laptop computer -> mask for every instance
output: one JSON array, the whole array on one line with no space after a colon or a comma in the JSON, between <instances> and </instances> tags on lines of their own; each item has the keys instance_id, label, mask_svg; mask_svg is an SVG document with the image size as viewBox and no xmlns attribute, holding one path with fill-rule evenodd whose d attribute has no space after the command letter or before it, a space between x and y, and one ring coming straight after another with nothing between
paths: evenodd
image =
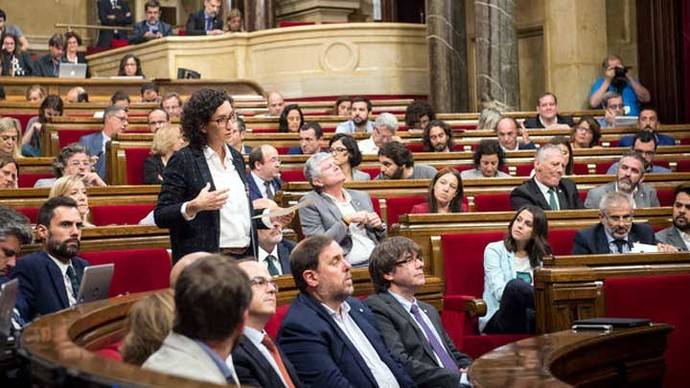
<instances>
[{"instance_id":1,"label":"laptop computer","mask_svg":"<svg viewBox=\"0 0 690 388\"><path fill-rule=\"evenodd\" d=\"M4 348L9 343L12 329L12 313L15 306L18 294L18 279L14 279L3 284L0 288L0 349Z\"/></svg>"},{"instance_id":2,"label":"laptop computer","mask_svg":"<svg viewBox=\"0 0 690 388\"><path fill-rule=\"evenodd\" d=\"M68 63L62 62L59 66L59 75L58 73L59 78L75 78L82 79L86 78L86 74L87 66L86 64L79 63L73 64L75 63Z\"/></svg>"},{"instance_id":3,"label":"laptop computer","mask_svg":"<svg viewBox=\"0 0 690 388\"><path fill-rule=\"evenodd\" d=\"M84 273L77 298L77 303L86 303L103 299L107 299L114 269L114 264L109 264L95 265L89 266L84 269Z\"/></svg>"}]
</instances>

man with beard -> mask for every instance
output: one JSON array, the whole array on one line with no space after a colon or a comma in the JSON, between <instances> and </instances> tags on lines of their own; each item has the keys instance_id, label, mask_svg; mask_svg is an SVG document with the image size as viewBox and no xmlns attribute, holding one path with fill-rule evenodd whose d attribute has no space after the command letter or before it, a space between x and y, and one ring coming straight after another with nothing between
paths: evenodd
<instances>
[{"instance_id":1,"label":"man with beard","mask_svg":"<svg viewBox=\"0 0 690 388\"><path fill-rule=\"evenodd\" d=\"M638 119L638 129L641 130L647 131L653 134L657 141L657 145L666 146L670 146L675 145L675 139L670 136L657 133L657 131L659 124L658 115L655 108L647 107L641 110ZM621 138L618 145L620 147L629 147L633 145L635 135L626 135Z\"/></svg>"},{"instance_id":2,"label":"man with beard","mask_svg":"<svg viewBox=\"0 0 690 388\"><path fill-rule=\"evenodd\" d=\"M635 208L640 208L659 207L660 205L656 191L652 186L643 183L645 173L644 164L644 160L640 154L634 151L630 151L624 155L619 161L615 181L594 188L589 191L584 204L586 208L594 209L597 208L602 197L607 193L617 191L625 193L633 197Z\"/></svg>"},{"instance_id":3,"label":"man with beard","mask_svg":"<svg viewBox=\"0 0 690 388\"><path fill-rule=\"evenodd\" d=\"M362 97L353 97L351 105L351 119L341 123L336 127L336 133L343 133L352 134L356 132L362 132L371 133L374 128L374 123L368 119L372 109L372 104L369 99Z\"/></svg>"},{"instance_id":4,"label":"man with beard","mask_svg":"<svg viewBox=\"0 0 690 388\"><path fill-rule=\"evenodd\" d=\"M9 280L8 275L16 265L16 258L20 253L23 244L29 244L32 240L32 233L30 227L29 220L23 215L10 208L0 205L0 286Z\"/></svg>"},{"instance_id":5,"label":"man with beard","mask_svg":"<svg viewBox=\"0 0 690 388\"><path fill-rule=\"evenodd\" d=\"M600 214L600 223L592 227L578 231L575 237L572 254L576 255L593 254L619 254L631 252L634 244L639 243L651 245L656 245L659 252L673 252L678 250L669 244L657 243L652 227L646 223L633 223L634 203L630 195L617 191L605 194L599 204Z\"/></svg>"},{"instance_id":6,"label":"man with beard","mask_svg":"<svg viewBox=\"0 0 690 388\"><path fill-rule=\"evenodd\" d=\"M29 322L38 316L55 312L77 304L77 296L84 269L89 263L85 260L76 256L80 247L81 231L83 224L76 202L70 198L60 196L49 199L39 210L36 228L36 238L42 241L42 250L20 258L12 274L13 278L19 279L19 294L16 307L24 321Z\"/></svg>"},{"instance_id":7,"label":"man with beard","mask_svg":"<svg viewBox=\"0 0 690 388\"><path fill-rule=\"evenodd\" d=\"M451 152L453 146L452 137L452 129L448 124L440 120L432 120L423 131L423 151L428 152Z\"/></svg>"},{"instance_id":8,"label":"man with beard","mask_svg":"<svg viewBox=\"0 0 690 388\"><path fill-rule=\"evenodd\" d=\"M422 164L415 164L412 154L405 145L397 141L392 141L382 146L378 153L379 162L381 163L381 171L376 179L389 179L393 180L402 179L433 179L437 172L435 168L431 166Z\"/></svg>"},{"instance_id":9,"label":"man with beard","mask_svg":"<svg viewBox=\"0 0 690 388\"><path fill-rule=\"evenodd\" d=\"M675 191L675 197L672 215L673 225L656 233L655 237L660 242L672 245L682 251L686 251L690 250L690 185L685 184L677 187Z\"/></svg>"}]
</instances>

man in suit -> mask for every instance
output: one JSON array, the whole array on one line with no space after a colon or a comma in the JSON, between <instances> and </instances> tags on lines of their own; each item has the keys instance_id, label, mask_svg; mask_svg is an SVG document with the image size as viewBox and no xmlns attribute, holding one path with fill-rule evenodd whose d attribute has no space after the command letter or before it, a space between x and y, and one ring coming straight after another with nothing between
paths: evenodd
<instances>
[{"instance_id":1,"label":"man in suit","mask_svg":"<svg viewBox=\"0 0 690 388\"><path fill-rule=\"evenodd\" d=\"M77 304L77 296L85 267L89 265L87 261L78 257L83 222L76 203L72 198L58 196L50 199L43 204L39 210L36 228L36 236L42 243L42 250L20 258L11 276L19 280L19 294L16 306L23 320L29 322L38 316L55 312Z\"/></svg>"},{"instance_id":2,"label":"man in suit","mask_svg":"<svg viewBox=\"0 0 690 388\"><path fill-rule=\"evenodd\" d=\"M295 369L285 355L264 330L267 322L272 318L276 311L276 302L278 287L264 265L255 261L247 259L239 262L239 266L249 278L252 290L252 296L249 308L249 312L243 332L232 354L235 369L242 384L266 388L288 388L302 386Z\"/></svg>"},{"instance_id":3,"label":"man in suit","mask_svg":"<svg viewBox=\"0 0 690 388\"><path fill-rule=\"evenodd\" d=\"M657 140L653 133L644 130L639 132L633 137L632 146L632 150L640 154L643 158L645 162L645 173L667 173L672 171L670 169L662 166L655 165L654 160L656 153L657 145ZM607 171L607 175L614 175L616 172L618 167L618 163L614 163Z\"/></svg>"},{"instance_id":4,"label":"man in suit","mask_svg":"<svg viewBox=\"0 0 690 388\"><path fill-rule=\"evenodd\" d=\"M365 302L372 311L385 342L392 353L403 365L418 387L461 387L461 375L471 362L470 358L457 350L443 327L439 313L432 305L416 300L415 295L417 289L425 285L424 265L419 246L407 237L392 237L379 244L372 253L369 265L369 273L377 293L367 298Z\"/></svg>"},{"instance_id":5,"label":"man in suit","mask_svg":"<svg viewBox=\"0 0 690 388\"><path fill-rule=\"evenodd\" d=\"M659 207L660 205L655 188L647 184L643 183L645 173L644 164L644 160L641 155L633 151L630 151L622 156L618 163L618 168L615 181L599 186L589 190L584 204L585 208L594 209L599 208L599 202L606 193L614 191L619 191L627 194L633 197L636 208L640 208Z\"/></svg>"},{"instance_id":6,"label":"man in suit","mask_svg":"<svg viewBox=\"0 0 690 388\"><path fill-rule=\"evenodd\" d=\"M321 151L321 143L323 139L323 131L318 122L311 121L304 124L299 131L299 137L300 147L293 147L288 150L288 154L293 155L311 155Z\"/></svg>"},{"instance_id":7,"label":"man in suit","mask_svg":"<svg viewBox=\"0 0 690 388\"><path fill-rule=\"evenodd\" d=\"M128 2L123 0L98 0L98 14L100 22L104 26L128 26L132 24L133 18ZM127 39L126 31L122 30L99 30L97 46L106 48L111 46L113 38L123 39Z\"/></svg>"},{"instance_id":8,"label":"man in suit","mask_svg":"<svg viewBox=\"0 0 690 388\"><path fill-rule=\"evenodd\" d=\"M97 173L102 179L106 179L106 144L120 133L126 130L128 123L128 115L125 109L116 105L112 105L104 110L104 125L102 131L81 137L79 143L86 147L90 155L98 157L95 168Z\"/></svg>"},{"instance_id":9,"label":"man in suit","mask_svg":"<svg viewBox=\"0 0 690 388\"><path fill-rule=\"evenodd\" d=\"M634 209L634 203L630 195L617 191L613 191L604 195L599 205L600 213L600 223L592 227L578 231L574 239L573 254L577 255L586 254L618 254L631 252L635 243L639 243L657 246L659 252L673 252L678 250L672 246L661 243L657 244L652 227L645 223L633 223Z\"/></svg>"},{"instance_id":10,"label":"man in suit","mask_svg":"<svg viewBox=\"0 0 690 388\"><path fill-rule=\"evenodd\" d=\"M372 250L378 242L385 238L387 227L373 210L371 199L366 192L344 189L345 175L335 162L331 154L323 153L317 153L309 158L305 164L305 177L314 189L302 197L299 202L308 204L298 211L303 233L306 237L322 234L334 239L343 249L350 264L354 266L363 266L367 263Z\"/></svg>"},{"instance_id":11,"label":"man in suit","mask_svg":"<svg viewBox=\"0 0 690 388\"><path fill-rule=\"evenodd\" d=\"M31 242L33 237L28 218L23 215L10 208L0 205L0 286L9 280L9 275L16 264L16 258L20 254L22 246Z\"/></svg>"},{"instance_id":12,"label":"man in suit","mask_svg":"<svg viewBox=\"0 0 690 388\"><path fill-rule=\"evenodd\" d=\"M671 245L677 248L681 251L686 251L690 250L690 185L685 184L677 187L675 191L675 196L672 215L673 225L660 231L655 234L657 241Z\"/></svg>"},{"instance_id":13,"label":"man in suit","mask_svg":"<svg viewBox=\"0 0 690 388\"><path fill-rule=\"evenodd\" d=\"M530 141L527 130L519 129L519 125L515 119L507 116L502 116L496 124L495 130L497 138L501 147L505 151L510 151L521 150L536 149L536 145ZM522 139L518 140L518 136L522 136Z\"/></svg>"},{"instance_id":14,"label":"man in suit","mask_svg":"<svg viewBox=\"0 0 690 388\"><path fill-rule=\"evenodd\" d=\"M351 266L339 244L325 234L307 238L299 243L291 255L291 267L295 282L300 291L282 322L279 334L279 344L284 353L295 367L302 382L309 386L334 388L347 387L410 387L415 386L408 374L387 348L377 328L372 314L365 304L351 296L354 290L350 270Z\"/></svg>"},{"instance_id":15,"label":"man in suit","mask_svg":"<svg viewBox=\"0 0 690 388\"><path fill-rule=\"evenodd\" d=\"M670 136L661 134L657 132L659 124L658 116L655 108L651 107L645 107L640 112L638 119L638 129L649 132L656 138L657 145L668 146L675 145L675 139ZM635 138L634 135L626 135L621 138L618 145L620 147L632 147Z\"/></svg>"},{"instance_id":16,"label":"man in suit","mask_svg":"<svg viewBox=\"0 0 690 388\"><path fill-rule=\"evenodd\" d=\"M249 196L252 201L258 198L266 198L272 200L276 192L280 190L281 186L280 177L280 160L278 152L273 146L265 144L253 148L249 154L248 163L251 171L247 177Z\"/></svg>"},{"instance_id":17,"label":"man in suit","mask_svg":"<svg viewBox=\"0 0 690 388\"><path fill-rule=\"evenodd\" d=\"M289 257L296 243L283 238L283 227L280 222L274 221L270 229L257 229L259 247L258 252L258 262L263 264L271 276L276 276L290 274ZM272 208L277 208L277 206L273 201Z\"/></svg>"},{"instance_id":18,"label":"man in suit","mask_svg":"<svg viewBox=\"0 0 690 388\"><path fill-rule=\"evenodd\" d=\"M221 4L221 0L204 0L204 9L190 14L186 26L186 35L218 35L223 33L223 23L219 15Z\"/></svg>"},{"instance_id":19,"label":"man in suit","mask_svg":"<svg viewBox=\"0 0 690 388\"><path fill-rule=\"evenodd\" d=\"M559 146L548 144L543 146L537 151L534 162L534 177L526 181L511 192L511 206L515 210L529 204L548 210L578 209L582 207L577 188L573 181L563 177L565 162Z\"/></svg>"},{"instance_id":20,"label":"man in suit","mask_svg":"<svg viewBox=\"0 0 690 388\"><path fill-rule=\"evenodd\" d=\"M149 130L154 133L162 127L170 125L170 119L168 114L164 109L157 108L150 111L147 116L147 121L149 126Z\"/></svg>"},{"instance_id":21,"label":"man in suit","mask_svg":"<svg viewBox=\"0 0 690 388\"><path fill-rule=\"evenodd\" d=\"M243 155L249 155L253 149L248 145L244 144L244 140L246 132L246 123L242 118L238 118L231 123L230 136L228 144Z\"/></svg>"},{"instance_id":22,"label":"man in suit","mask_svg":"<svg viewBox=\"0 0 690 388\"><path fill-rule=\"evenodd\" d=\"M49 40L49 53L39 58L34 64L34 68L32 74L39 77L59 77L59 67L64 53L65 41L64 36L60 34L54 34Z\"/></svg>"},{"instance_id":23,"label":"man in suit","mask_svg":"<svg viewBox=\"0 0 690 388\"><path fill-rule=\"evenodd\" d=\"M525 128L569 128L575 126L571 116L562 116L558 114L557 99L554 93L548 92L541 95L538 99L538 103L536 108L538 113L536 117L526 119L524 123Z\"/></svg>"},{"instance_id":24,"label":"man in suit","mask_svg":"<svg viewBox=\"0 0 690 388\"><path fill-rule=\"evenodd\" d=\"M249 279L236 263L220 255L208 255L197 260L188 266L180 275L174 287L175 317L172 332L165 338L160 348L145 361L141 367L159 372L217 384L229 384L240 387L240 382L234 369L231 351L242 333L252 295L252 291Z\"/></svg>"},{"instance_id":25,"label":"man in suit","mask_svg":"<svg viewBox=\"0 0 690 388\"><path fill-rule=\"evenodd\" d=\"M150 0L145 3L144 8L146 16L146 19L140 22L134 24L134 28L132 36L130 38L130 44L134 44L146 42L155 39L171 35L172 33L172 29L170 25L164 22L160 21L160 4L158 0Z\"/></svg>"}]
</instances>

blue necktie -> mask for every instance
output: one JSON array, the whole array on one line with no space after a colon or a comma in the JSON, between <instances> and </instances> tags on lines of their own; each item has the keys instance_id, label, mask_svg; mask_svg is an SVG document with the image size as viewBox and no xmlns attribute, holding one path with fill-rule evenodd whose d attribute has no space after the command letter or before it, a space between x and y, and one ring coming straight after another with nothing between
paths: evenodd
<instances>
[{"instance_id":1,"label":"blue necktie","mask_svg":"<svg viewBox=\"0 0 690 388\"><path fill-rule=\"evenodd\" d=\"M437 339L433 331L425 322L416 304L412 304L411 312L423 330L433 350L440 360L445 368L457 371L458 367L457 366L441 343Z\"/></svg>"},{"instance_id":2,"label":"blue necktie","mask_svg":"<svg viewBox=\"0 0 690 388\"><path fill-rule=\"evenodd\" d=\"M79 290L80 285L75 271L72 265L69 265L67 269L66 273L70 281L72 290L72 293L75 299L77 298Z\"/></svg>"},{"instance_id":3,"label":"blue necktie","mask_svg":"<svg viewBox=\"0 0 690 388\"><path fill-rule=\"evenodd\" d=\"M212 30L212 19L210 17L206 17L206 30L208 31Z\"/></svg>"}]
</instances>

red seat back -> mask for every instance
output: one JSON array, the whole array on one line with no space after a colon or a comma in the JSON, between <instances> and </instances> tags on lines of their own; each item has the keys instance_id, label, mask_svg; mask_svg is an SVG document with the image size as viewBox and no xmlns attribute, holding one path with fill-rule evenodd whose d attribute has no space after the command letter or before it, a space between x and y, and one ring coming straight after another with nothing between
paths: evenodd
<instances>
[{"instance_id":1,"label":"red seat back","mask_svg":"<svg viewBox=\"0 0 690 388\"><path fill-rule=\"evenodd\" d=\"M79 142L79 139L83 136L98 132L101 129L93 128L94 129L72 130L63 130L57 129L58 137L58 144L61 149L70 144Z\"/></svg>"},{"instance_id":2,"label":"red seat back","mask_svg":"<svg viewBox=\"0 0 690 388\"><path fill-rule=\"evenodd\" d=\"M674 188L666 187L658 187L657 190L657 196L659 200L661 206L673 206L675 198L674 194L675 190Z\"/></svg>"},{"instance_id":3,"label":"red seat back","mask_svg":"<svg viewBox=\"0 0 690 388\"><path fill-rule=\"evenodd\" d=\"M121 294L141 292L169 288L169 278L172 265L170 257L166 249L162 248L146 248L144 249L135 249L80 252L80 256L87 260L93 265L110 263L114 263L114 272L109 293L110 298Z\"/></svg>"},{"instance_id":4,"label":"red seat back","mask_svg":"<svg viewBox=\"0 0 690 388\"><path fill-rule=\"evenodd\" d=\"M577 228L568 228L564 229L552 229L548 231L548 242L552 250L552 253L554 256L571 255L572 251L574 238L578 230Z\"/></svg>"},{"instance_id":5,"label":"red seat back","mask_svg":"<svg viewBox=\"0 0 690 388\"><path fill-rule=\"evenodd\" d=\"M678 160L677 162L677 166L676 171L679 172L690 172L690 160L686 159L682 159L684 160ZM690 144L690 139L688 139L689 141L685 144Z\"/></svg>"},{"instance_id":6,"label":"red seat back","mask_svg":"<svg viewBox=\"0 0 690 388\"><path fill-rule=\"evenodd\" d=\"M18 179L18 186L21 188L29 187L33 187L37 180L45 178L50 178L54 176L52 173L24 173L20 171Z\"/></svg>"},{"instance_id":7,"label":"red seat back","mask_svg":"<svg viewBox=\"0 0 690 388\"><path fill-rule=\"evenodd\" d=\"M131 185L139 185L144 183L144 162L150 155L150 149L143 147L141 148L128 148L124 150L127 170L126 179L127 179L126 184Z\"/></svg>"},{"instance_id":8,"label":"red seat back","mask_svg":"<svg viewBox=\"0 0 690 388\"><path fill-rule=\"evenodd\" d=\"M442 234L441 239L446 282L446 294L468 295L481 298L483 293L484 273L483 263L484 259L484 251L487 244L503 239L505 232L501 231L487 231L483 232L460 233Z\"/></svg>"},{"instance_id":9,"label":"red seat back","mask_svg":"<svg viewBox=\"0 0 690 388\"><path fill-rule=\"evenodd\" d=\"M21 208L16 208L15 210L24 215L29 219L32 224L36 224L37 223L37 219L39 208L35 207L36 208L28 207L23 207Z\"/></svg>"},{"instance_id":10,"label":"red seat back","mask_svg":"<svg viewBox=\"0 0 690 388\"><path fill-rule=\"evenodd\" d=\"M95 225L103 226L110 225L135 225L151 211L155 208L155 203L149 203L147 204L131 204L109 205L96 205L90 207L90 213L92 221Z\"/></svg>"},{"instance_id":11,"label":"red seat back","mask_svg":"<svg viewBox=\"0 0 690 388\"><path fill-rule=\"evenodd\" d=\"M303 170L301 169L292 169L288 170L281 170L281 181L286 182L295 182L306 181Z\"/></svg>"},{"instance_id":12,"label":"red seat back","mask_svg":"<svg viewBox=\"0 0 690 388\"><path fill-rule=\"evenodd\" d=\"M26 127L28 123L31 118L37 116L38 110L38 106L36 106L36 113L26 114L28 113L9 113L5 115L9 117L16 118L20 123L22 128L25 130L27 129Z\"/></svg>"},{"instance_id":13,"label":"red seat back","mask_svg":"<svg viewBox=\"0 0 690 388\"><path fill-rule=\"evenodd\" d=\"M611 165L612 165L616 162L614 161L602 161L604 162L600 162L596 163L596 165L595 170L596 174L602 174L600 175L606 174Z\"/></svg>"},{"instance_id":14,"label":"red seat back","mask_svg":"<svg viewBox=\"0 0 690 388\"><path fill-rule=\"evenodd\" d=\"M498 193L484 193L475 195L474 201L475 205L475 212L501 211L511 211L512 207L510 201L510 192L500 192Z\"/></svg>"},{"instance_id":15,"label":"red seat back","mask_svg":"<svg viewBox=\"0 0 690 388\"><path fill-rule=\"evenodd\" d=\"M290 305L286 304L287 305L282 305L277 307L276 312L266 324L265 329L268 335L273 339L277 339L278 332L282 321L289 309Z\"/></svg>"},{"instance_id":16,"label":"red seat back","mask_svg":"<svg viewBox=\"0 0 690 388\"><path fill-rule=\"evenodd\" d=\"M388 225L392 225L399 222L399 217L403 214L407 214L411 212L412 207L418 204L426 201L426 196L422 195L417 195L413 196L400 197L388 198L386 199L387 211L387 219Z\"/></svg>"}]
</instances>

